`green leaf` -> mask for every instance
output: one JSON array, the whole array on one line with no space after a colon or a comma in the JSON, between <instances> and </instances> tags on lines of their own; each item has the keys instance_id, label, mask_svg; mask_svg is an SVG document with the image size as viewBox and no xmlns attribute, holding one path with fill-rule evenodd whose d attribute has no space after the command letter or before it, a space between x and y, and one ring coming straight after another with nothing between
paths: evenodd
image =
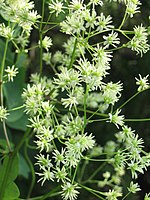
<instances>
[{"instance_id":1,"label":"green leaf","mask_svg":"<svg viewBox=\"0 0 150 200\"><path fill-rule=\"evenodd\" d=\"M18 174L18 156L14 156L13 154L8 154L10 155L5 156L3 163L0 167L0 199L3 200L14 200L18 198L20 194L19 190L15 183L13 182L16 178Z\"/></svg>"},{"instance_id":2,"label":"green leaf","mask_svg":"<svg viewBox=\"0 0 150 200\"><path fill-rule=\"evenodd\" d=\"M21 175L26 178L30 177L29 176L30 169L26 161L22 155L20 153L19 155L19 175Z\"/></svg>"},{"instance_id":3,"label":"green leaf","mask_svg":"<svg viewBox=\"0 0 150 200\"><path fill-rule=\"evenodd\" d=\"M18 56L15 66L17 67L19 72L12 83L10 82L5 84L4 87L4 92L6 99L7 106L9 110L19 107L23 105L23 101L21 96L22 94L25 83L25 80L26 70L24 66L25 66L26 58L26 54L20 53ZM24 131L26 130L27 121L27 117L24 112L24 108L13 111L10 111L10 114L7 119L6 122L9 127L12 128Z\"/></svg>"},{"instance_id":4,"label":"green leaf","mask_svg":"<svg viewBox=\"0 0 150 200\"><path fill-rule=\"evenodd\" d=\"M0 167L0 176L2 181L4 180L6 173L7 175L7 182L10 181L11 181L15 180L18 174L18 156L12 157L11 155L9 156L7 155L4 160L2 165Z\"/></svg>"},{"instance_id":5,"label":"green leaf","mask_svg":"<svg viewBox=\"0 0 150 200\"><path fill-rule=\"evenodd\" d=\"M12 49L8 47L7 51L6 60L6 66L9 65L13 65L14 57L14 53L10 50ZM0 64L1 64L3 57L5 46L5 42L4 41L0 39L0 48L1 46L0 51Z\"/></svg>"},{"instance_id":6,"label":"green leaf","mask_svg":"<svg viewBox=\"0 0 150 200\"><path fill-rule=\"evenodd\" d=\"M17 186L14 182L9 182L6 188L4 195L3 200L17 200L20 195L20 192Z\"/></svg>"},{"instance_id":7,"label":"green leaf","mask_svg":"<svg viewBox=\"0 0 150 200\"><path fill-rule=\"evenodd\" d=\"M12 120L8 121L10 120L7 121L7 125L11 128L23 131L26 131L27 127L27 123L28 119L27 115L24 113L23 114L21 117L20 119L19 117L19 119L15 121L10 121ZM16 114L17 116L17 113Z\"/></svg>"}]
</instances>

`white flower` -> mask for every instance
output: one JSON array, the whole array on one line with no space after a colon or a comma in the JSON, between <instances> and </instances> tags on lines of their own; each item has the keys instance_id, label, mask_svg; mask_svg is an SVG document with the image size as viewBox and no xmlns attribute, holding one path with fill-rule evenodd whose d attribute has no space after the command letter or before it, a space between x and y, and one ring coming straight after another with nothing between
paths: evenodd
<instances>
[{"instance_id":1,"label":"white flower","mask_svg":"<svg viewBox=\"0 0 150 200\"><path fill-rule=\"evenodd\" d=\"M131 1L129 0L127 4L127 8L126 11L131 18L132 18L134 14L140 12L139 9L138 5L142 5L141 4L138 0L134 1Z\"/></svg>"},{"instance_id":2,"label":"white flower","mask_svg":"<svg viewBox=\"0 0 150 200\"><path fill-rule=\"evenodd\" d=\"M118 198L116 197L121 197L122 195L123 194L119 192L114 190L115 189L111 190L108 190L110 191L105 193L106 197L106 199L111 200L117 200Z\"/></svg>"},{"instance_id":3,"label":"white flower","mask_svg":"<svg viewBox=\"0 0 150 200\"><path fill-rule=\"evenodd\" d=\"M46 49L47 52L48 50L52 45L52 39L49 37L47 36L46 35L42 41L42 46L45 50ZM40 42L39 40L39 45L41 45Z\"/></svg>"},{"instance_id":4,"label":"white flower","mask_svg":"<svg viewBox=\"0 0 150 200\"><path fill-rule=\"evenodd\" d=\"M113 27L115 26L111 25L112 21L112 18L109 14L106 18L102 12L100 15L100 16L97 17L98 20L97 25L98 26L97 31L101 31L110 29L115 28Z\"/></svg>"},{"instance_id":5,"label":"white flower","mask_svg":"<svg viewBox=\"0 0 150 200\"><path fill-rule=\"evenodd\" d=\"M132 193L135 193L141 190L139 185L137 184L139 183L133 183L133 181L131 181L130 186L129 188L128 186L128 191Z\"/></svg>"},{"instance_id":6,"label":"white flower","mask_svg":"<svg viewBox=\"0 0 150 200\"><path fill-rule=\"evenodd\" d=\"M149 193L145 195L144 200L150 200L150 193Z\"/></svg>"},{"instance_id":7,"label":"white flower","mask_svg":"<svg viewBox=\"0 0 150 200\"><path fill-rule=\"evenodd\" d=\"M18 74L18 70L19 69L15 68L14 64L12 67L8 66L7 67L5 70L5 71L7 74L8 81L12 81L13 83L13 78Z\"/></svg>"},{"instance_id":8,"label":"white flower","mask_svg":"<svg viewBox=\"0 0 150 200\"><path fill-rule=\"evenodd\" d=\"M112 31L108 36L103 36L104 40L105 40L103 44L104 44L105 48L109 48L110 45L114 46L116 48L119 43L120 45L120 39L118 37L118 33Z\"/></svg>"},{"instance_id":9,"label":"white flower","mask_svg":"<svg viewBox=\"0 0 150 200\"><path fill-rule=\"evenodd\" d=\"M61 154L58 150L54 150L53 153L53 157L55 160L57 166L59 166L61 162L62 163L63 163L64 165L65 161L64 157L65 149L62 148L61 150Z\"/></svg>"},{"instance_id":10,"label":"white flower","mask_svg":"<svg viewBox=\"0 0 150 200\"><path fill-rule=\"evenodd\" d=\"M65 168L64 165L61 169L58 167L56 167L56 171L55 172L54 171L55 175L56 178L58 183L61 179L62 182L65 182L67 178L66 175L67 177L67 173ZM68 178L68 180L69 180L69 179Z\"/></svg>"},{"instance_id":11,"label":"white flower","mask_svg":"<svg viewBox=\"0 0 150 200\"><path fill-rule=\"evenodd\" d=\"M148 43L148 32L146 28L141 24L140 26L135 26L134 29L134 34L135 34L133 38L132 38L130 42L129 40L127 47L132 48L130 49L137 52L137 54L141 54L142 57L143 53L145 53L150 49L150 45Z\"/></svg>"},{"instance_id":12,"label":"white flower","mask_svg":"<svg viewBox=\"0 0 150 200\"><path fill-rule=\"evenodd\" d=\"M7 119L7 115L10 115L6 112L8 111L2 106L0 106L0 120L2 121L6 119Z\"/></svg>"},{"instance_id":13,"label":"white flower","mask_svg":"<svg viewBox=\"0 0 150 200\"><path fill-rule=\"evenodd\" d=\"M6 27L4 23L3 23L1 24L0 25L0 36L7 38L10 40L14 39L13 38L13 34L14 32L11 27L7 26Z\"/></svg>"},{"instance_id":14,"label":"white flower","mask_svg":"<svg viewBox=\"0 0 150 200\"><path fill-rule=\"evenodd\" d=\"M80 154L81 153L86 150L92 149L94 147L95 143L94 136L93 138L92 134L88 135L86 133L81 135L77 134L79 135L73 137L66 142L67 147L68 151L71 149L75 152L74 153Z\"/></svg>"},{"instance_id":15,"label":"white flower","mask_svg":"<svg viewBox=\"0 0 150 200\"><path fill-rule=\"evenodd\" d=\"M83 1L85 0L72 0L70 3L69 8L73 10L80 10L84 8L83 5Z\"/></svg>"},{"instance_id":16,"label":"white flower","mask_svg":"<svg viewBox=\"0 0 150 200\"><path fill-rule=\"evenodd\" d=\"M106 74L106 69L107 71L110 67L108 66L110 65L109 62L111 61L112 55L111 56L112 52L106 52L106 50L98 44L97 43L97 47L94 48L93 60L97 62L97 66L98 64L100 68L104 75Z\"/></svg>"},{"instance_id":17,"label":"white flower","mask_svg":"<svg viewBox=\"0 0 150 200\"><path fill-rule=\"evenodd\" d=\"M49 180L54 181L55 175L54 177L54 173L50 171L50 167L46 168L42 168L43 172L39 173L35 173L40 176L42 177L38 180L38 182L42 181L41 185L43 185L46 180Z\"/></svg>"},{"instance_id":18,"label":"white flower","mask_svg":"<svg viewBox=\"0 0 150 200\"><path fill-rule=\"evenodd\" d=\"M54 138L52 134L53 132L53 130L49 130L49 128L46 128L44 125L41 129L40 133L37 135L35 136L39 139L38 140L34 142L37 144L37 148L40 149L40 152L44 150L47 152L50 152L51 151L53 147L52 145L52 141Z\"/></svg>"},{"instance_id":19,"label":"white flower","mask_svg":"<svg viewBox=\"0 0 150 200\"><path fill-rule=\"evenodd\" d=\"M50 4L49 2L49 7L50 13L52 13L56 12L56 16L58 16L59 13L64 12L63 10L64 6L63 8L63 3L57 0L56 1L52 0Z\"/></svg>"},{"instance_id":20,"label":"white flower","mask_svg":"<svg viewBox=\"0 0 150 200\"><path fill-rule=\"evenodd\" d=\"M77 33L78 34L82 32L83 31L85 31L84 21L84 17L83 15L80 11L76 11L76 12L71 13L71 15L67 16L65 21L61 22L60 24L62 32L65 32L67 34Z\"/></svg>"},{"instance_id":21,"label":"white flower","mask_svg":"<svg viewBox=\"0 0 150 200\"><path fill-rule=\"evenodd\" d=\"M37 159L36 165L39 165L40 167L40 169L52 167L53 166L51 162L51 159L48 157L51 155L47 154L46 156L41 154L38 155L34 157Z\"/></svg>"},{"instance_id":22,"label":"white flower","mask_svg":"<svg viewBox=\"0 0 150 200\"><path fill-rule=\"evenodd\" d=\"M92 4L97 5L98 5L102 6L103 5L103 1L99 0L90 0L89 4L88 5Z\"/></svg>"},{"instance_id":23,"label":"white flower","mask_svg":"<svg viewBox=\"0 0 150 200\"><path fill-rule=\"evenodd\" d=\"M70 111L72 107L72 106L76 106L78 103L78 102L75 96L74 96L70 94L68 94L68 98L63 98L61 99L62 103L62 106L63 104L66 109L68 106Z\"/></svg>"},{"instance_id":24,"label":"white flower","mask_svg":"<svg viewBox=\"0 0 150 200\"><path fill-rule=\"evenodd\" d=\"M52 57L51 53L47 52L45 53L43 53L43 62L44 60L47 65L51 64L50 59L51 61L51 55Z\"/></svg>"},{"instance_id":25,"label":"white flower","mask_svg":"<svg viewBox=\"0 0 150 200\"><path fill-rule=\"evenodd\" d=\"M134 78L136 79L136 85L139 85L138 90L140 92L148 88L149 86L148 77L150 76L148 75L142 78L142 77L139 73L139 80L138 78Z\"/></svg>"},{"instance_id":26,"label":"white flower","mask_svg":"<svg viewBox=\"0 0 150 200\"><path fill-rule=\"evenodd\" d=\"M69 182L66 182L66 184L65 182L63 186L62 184L62 198L65 200L73 200L77 199L77 197L79 193L76 189L80 189L79 188L76 183L75 185L74 183L74 185Z\"/></svg>"},{"instance_id":27,"label":"white flower","mask_svg":"<svg viewBox=\"0 0 150 200\"><path fill-rule=\"evenodd\" d=\"M110 104L114 105L119 99L121 96L121 92L123 88L122 87L122 83L119 82L115 83L110 82L105 85L102 85L103 93L103 97L104 101L106 104Z\"/></svg>"},{"instance_id":28,"label":"white flower","mask_svg":"<svg viewBox=\"0 0 150 200\"><path fill-rule=\"evenodd\" d=\"M123 119L124 121L124 115L119 116L119 114L121 111L122 110L117 110L115 114L109 113L109 118L110 122L114 123L118 129L120 127L118 126L123 126L124 122Z\"/></svg>"}]
</instances>

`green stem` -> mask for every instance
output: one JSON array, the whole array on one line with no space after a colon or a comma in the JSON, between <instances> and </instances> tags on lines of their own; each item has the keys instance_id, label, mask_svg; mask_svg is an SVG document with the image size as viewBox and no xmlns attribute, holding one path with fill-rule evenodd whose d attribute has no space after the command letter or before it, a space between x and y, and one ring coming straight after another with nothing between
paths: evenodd
<instances>
[{"instance_id":1,"label":"green stem","mask_svg":"<svg viewBox=\"0 0 150 200\"><path fill-rule=\"evenodd\" d=\"M150 121L150 118L147 118L143 119L124 119L125 122L141 122Z\"/></svg>"},{"instance_id":2,"label":"green stem","mask_svg":"<svg viewBox=\"0 0 150 200\"><path fill-rule=\"evenodd\" d=\"M3 200L3 199L5 192L6 186L7 188L8 178L9 178L8 175L13 163L13 160L15 156L13 153L9 153L8 157L9 155L9 159L6 167L5 174L4 174L0 189L0 199Z\"/></svg>"},{"instance_id":3,"label":"green stem","mask_svg":"<svg viewBox=\"0 0 150 200\"><path fill-rule=\"evenodd\" d=\"M29 166L31 171L32 179L28 192L27 199L31 196L32 191L35 184L35 171L32 163L30 159L29 158L27 151L28 138L25 143L27 144L24 146L24 152L25 158Z\"/></svg>"},{"instance_id":4,"label":"green stem","mask_svg":"<svg viewBox=\"0 0 150 200\"><path fill-rule=\"evenodd\" d=\"M91 175L88 179L83 182L84 183L88 182L89 181L94 178L99 171L106 165L106 162L105 162L99 166L94 172L92 175L91 173Z\"/></svg>"},{"instance_id":5,"label":"green stem","mask_svg":"<svg viewBox=\"0 0 150 200\"><path fill-rule=\"evenodd\" d=\"M78 165L75 169L72 180L72 184L73 184L77 173L78 167Z\"/></svg>"},{"instance_id":6,"label":"green stem","mask_svg":"<svg viewBox=\"0 0 150 200\"><path fill-rule=\"evenodd\" d=\"M87 85L86 84L86 88L84 96L84 129L85 129L87 122L87 116L86 111L87 113L86 109L87 107L86 103L87 104L86 102L88 93Z\"/></svg>"},{"instance_id":7,"label":"green stem","mask_svg":"<svg viewBox=\"0 0 150 200\"><path fill-rule=\"evenodd\" d=\"M49 31L58 26L58 24L54 25L53 26L49 28L44 31L43 30L43 34L45 34Z\"/></svg>"},{"instance_id":8,"label":"green stem","mask_svg":"<svg viewBox=\"0 0 150 200\"><path fill-rule=\"evenodd\" d=\"M5 47L3 57L1 66L0 71L0 77L1 83L3 79L3 75L5 64L6 56L8 47L9 39L6 39Z\"/></svg>"},{"instance_id":9,"label":"green stem","mask_svg":"<svg viewBox=\"0 0 150 200\"><path fill-rule=\"evenodd\" d=\"M3 107L3 76L5 65L6 58L8 46L9 40L10 39L6 39L5 47L3 57L1 66L0 71L0 102ZM3 128L6 141L9 151L10 152L11 152L11 148L7 132L5 121L3 121Z\"/></svg>"},{"instance_id":10,"label":"green stem","mask_svg":"<svg viewBox=\"0 0 150 200\"><path fill-rule=\"evenodd\" d=\"M57 187L51 191L44 195L35 197L29 198L26 200L44 200L48 198L48 197L52 197L60 195L61 193L59 190L59 193L57 190L59 189L60 190L60 186ZM25 200L25 199L21 199L21 200ZM57 192L55 192L56 190Z\"/></svg>"},{"instance_id":11,"label":"green stem","mask_svg":"<svg viewBox=\"0 0 150 200\"><path fill-rule=\"evenodd\" d=\"M125 196L124 196L122 200L126 199L130 194L132 192L127 193Z\"/></svg>"},{"instance_id":12,"label":"green stem","mask_svg":"<svg viewBox=\"0 0 150 200\"><path fill-rule=\"evenodd\" d=\"M70 63L68 69L71 69L74 62L75 54L77 43L77 39L76 37L73 50Z\"/></svg>"},{"instance_id":13,"label":"green stem","mask_svg":"<svg viewBox=\"0 0 150 200\"><path fill-rule=\"evenodd\" d=\"M119 110L123 107L133 99L138 95L145 91L149 90L150 88L149 86L148 88L147 88L144 90L136 92L136 93L127 100L118 108L116 109ZM117 111L112 112L115 113Z\"/></svg>"},{"instance_id":14,"label":"green stem","mask_svg":"<svg viewBox=\"0 0 150 200\"><path fill-rule=\"evenodd\" d=\"M89 120L88 123L99 122L106 121L110 119L108 118L104 118L106 119L101 119Z\"/></svg>"},{"instance_id":15,"label":"green stem","mask_svg":"<svg viewBox=\"0 0 150 200\"><path fill-rule=\"evenodd\" d=\"M16 155L24 143L26 139L30 133L31 132L31 128L27 129L27 130L23 136L21 140L16 147L13 152L13 154L15 154Z\"/></svg>"},{"instance_id":16,"label":"green stem","mask_svg":"<svg viewBox=\"0 0 150 200\"><path fill-rule=\"evenodd\" d=\"M79 177L78 181L81 182L85 171L86 165L89 163L87 162L89 161L85 160L81 169L80 177Z\"/></svg>"},{"instance_id":17,"label":"green stem","mask_svg":"<svg viewBox=\"0 0 150 200\"><path fill-rule=\"evenodd\" d=\"M124 24L126 19L127 19L127 13L126 10L122 21L119 27L120 30Z\"/></svg>"},{"instance_id":18,"label":"green stem","mask_svg":"<svg viewBox=\"0 0 150 200\"><path fill-rule=\"evenodd\" d=\"M127 100L118 108L116 109L119 110L123 107L133 99L139 94L142 92L138 92L136 93ZM115 110L114 113L116 112Z\"/></svg>"},{"instance_id":19,"label":"green stem","mask_svg":"<svg viewBox=\"0 0 150 200\"><path fill-rule=\"evenodd\" d=\"M43 48L42 44L43 34L42 30L43 28L42 23L44 18L44 14L45 6L44 8L45 2L45 0L43 0L42 3L42 16L40 24L39 34L40 44L40 77L41 77L43 69L43 59L42 61L43 53Z\"/></svg>"},{"instance_id":20,"label":"green stem","mask_svg":"<svg viewBox=\"0 0 150 200\"><path fill-rule=\"evenodd\" d=\"M27 130L22 139L16 147L14 151L9 153L9 155L8 153L9 158L6 168L5 173L3 177L4 177L1 184L0 193L0 200L4 198L3 197L5 192L6 186L7 188L8 178L9 178L8 173L10 170L12 166L13 162L13 161L19 150L23 144L25 140L30 132L31 129L30 129L28 130Z\"/></svg>"},{"instance_id":21,"label":"green stem","mask_svg":"<svg viewBox=\"0 0 150 200\"><path fill-rule=\"evenodd\" d=\"M44 30L48 24L50 19L52 15L51 13L50 13L46 22L43 29ZM43 25L43 22L42 23Z\"/></svg>"},{"instance_id":22,"label":"green stem","mask_svg":"<svg viewBox=\"0 0 150 200\"><path fill-rule=\"evenodd\" d=\"M93 189L85 186L81 184L79 184L79 186L85 189L95 195L97 195L97 193L101 195L104 195L104 193ZM104 198L98 195L99 198L103 200L106 200Z\"/></svg>"},{"instance_id":23,"label":"green stem","mask_svg":"<svg viewBox=\"0 0 150 200\"><path fill-rule=\"evenodd\" d=\"M98 113L97 111L93 111L86 109L86 113L92 114L92 116L95 115L93 116L97 115L96 116L108 117L108 115L103 113ZM82 108L78 108L79 111L83 111L84 113L84 109ZM91 117L90 115L90 117L89 120Z\"/></svg>"},{"instance_id":24,"label":"green stem","mask_svg":"<svg viewBox=\"0 0 150 200\"><path fill-rule=\"evenodd\" d=\"M19 110L25 107L25 105L21 105L21 106L16 107L9 110L7 111L10 112L14 111Z\"/></svg>"}]
</instances>

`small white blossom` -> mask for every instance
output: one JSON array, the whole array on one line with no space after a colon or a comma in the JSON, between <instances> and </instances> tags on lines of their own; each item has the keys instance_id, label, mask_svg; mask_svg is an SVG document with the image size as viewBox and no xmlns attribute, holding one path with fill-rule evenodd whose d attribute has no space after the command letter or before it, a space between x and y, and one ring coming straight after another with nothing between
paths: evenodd
<instances>
[{"instance_id":1,"label":"small white blossom","mask_svg":"<svg viewBox=\"0 0 150 200\"><path fill-rule=\"evenodd\" d=\"M58 167L56 167L56 171L55 172L54 171L55 175L56 178L58 183L60 180L64 183L67 179L69 180L67 177L67 173L65 168L64 165L61 169Z\"/></svg>"},{"instance_id":2,"label":"small white blossom","mask_svg":"<svg viewBox=\"0 0 150 200\"><path fill-rule=\"evenodd\" d=\"M51 162L51 159L49 158L49 154L45 156L46 155L40 154L34 157L37 159L36 165L39 165L40 167L40 169L47 168L49 168L53 166Z\"/></svg>"},{"instance_id":3,"label":"small white blossom","mask_svg":"<svg viewBox=\"0 0 150 200\"><path fill-rule=\"evenodd\" d=\"M150 193L149 193L145 195L144 200L150 200Z\"/></svg>"},{"instance_id":4,"label":"small white blossom","mask_svg":"<svg viewBox=\"0 0 150 200\"><path fill-rule=\"evenodd\" d=\"M38 181L38 182L42 181L41 185L43 185L46 180L49 180L54 181L54 179L55 177L53 172L49 170L52 168L48 167L49 168L43 168L42 170L44 171L40 173L35 173L41 177Z\"/></svg>"},{"instance_id":5,"label":"small white blossom","mask_svg":"<svg viewBox=\"0 0 150 200\"><path fill-rule=\"evenodd\" d=\"M148 79L149 75L146 76L142 78L142 77L139 73L139 80L138 78L134 78L136 79L136 85L139 85L138 90L140 92L148 88L149 88L149 84Z\"/></svg>"},{"instance_id":6,"label":"small white blossom","mask_svg":"<svg viewBox=\"0 0 150 200\"><path fill-rule=\"evenodd\" d=\"M144 173L143 166L139 163L137 163L133 160L132 159L130 163L128 163L128 169L132 170L131 171L132 179L136 178L135 179L138 177L138 173L142 173L143 174Z\"/></svg>"},{"instance_id":7,"label":"small white blossom","mask_svg":"<svg viewBox=\"0 0 150 200\"><path fill-rule=\"evenodd\" d=\"M41 134L36 135L37 139L35 142L37 144L37 148L41 151L40 152L44 150L48 153L49 152L53 149L52 141L54 138L52 134L53 132L53 130L49 130L49 129L43 126L41 132Z\"/></svg>"},{"instance_id":8,"label":"small white blossom","mask_svg":"<svg viewBox=\"0 0 150 200\"><path fill-rule=\"evenodd\" d=\"M75 185L74 183L74 185L69 182L66 182L66 184L65 182L63 186L62 184L62 198L65 200L73 200L77 199L77 197L79 193L76 189L80 189L79 188L76 183Z\"/></svg>"},{"instance_id":9,"label":"small white blossom","mask_svg":"<svg viewBox=\"0 0 150 200\"><path fill-rule=\"evenodd\" d=\"M122 195L123 194L119 192L114 190L115 189L111 190L108 190L110 191L105 193L106 197L107 200L117 200L119 196L120 198Z\"/></svg>"},{"instance_id":10,"label":"small white blossom","mask_svg":"<svg viewBox=\"0 0 150 200\"><path fill-rule=\"evenodd\" d=\"M71 110L72 106L76 106L78 103L76 97L70 94L69 93L68 98L63 98L61 99L62 105L64 105L65 108L69 107L69 110Z\"/></svg>"},{"instance_id":11,"label":"small white blossom","mask_svg":"<svg viewBox=\"0 0 150 200\"><path fill-rule=\"evenodd\" d=\"M47 65L51 64L50 59L51 61L51 55L52 57L51 53L47 52L45 53L43 53L43 62L44 60Z\"/></svg>"},{"instance_id":12,"label":"small white blossom","mask_svg":"<svg viewBox=\"0 0 150 200\"><path fill-rule=\"evenodd\" d=\"M119 112L120 114L121 110L117 110L115 114L109 113L109 118L110 122L115 124L118 129L120 127L118 126L123 126L124 123L123 119L124 121L124 115L120 115L119 117Z\"/></svg>"},{"instance_id":13,"label":"small white blossom","mask_svg":"<svg viewBox=\"0 0 150 200\"><path fill-rule=\"evenodd\" d=\"M14 82L13 81L14 77L18 74L18 68L15 68L14 64L12 67L8 66L7 67L5 70L6 74L7 73L6 77L7 75L8 81Z\"/></svg>"},{"instance_id":14,"label":"small white blossom","mask_svg":"<svg viewBox=\"0 0 150 200\"><path fill-rule=\"evenodd\" d=\"M139 183L133 183L133 181L131 181L130 186L129 188L128 186L128 191L132 193L135 193L141 190L139 185L137 184Z\"/></svg>"},{"instance_id":15,"label":"small white blossom","mask_svg":"<svg viewBox=\"0 0 150 200\"><path fill-rule=\"evenodd\" d=\"M98 25L97 30L98 31L100 31L112 29L112 28L115 26L111 25L112 21L112 18L109 14L106 18L105 15L102 13L101 12L100 16L97 17L98 22L97 23L97 27Z\"/></svg>"},{"instance_id":16,"label":"small white blossom","mask_svg":"<svg viewBox=\"0 0 150 200\"><path fill-rule=\"evenodd\" d=\"M40 45L43 45L41 46L45 49L46 49L47 52L48 50L52 45L52 39L49 37L47 36L46 35L42 41L42 44L41 44L40 44L40 40L39 42L39 46Z\"/></svg>"},{"instance_id":17,"label":"small white blossom","mask_svg":"<svg viewBox=\"0 0 150 200\"><path fill-rule=\"evenodd\" d=\"M53 153L53 157L55 160L57 166L59 166L61 162L62 163L63 163L64 165L65 161L64 157L65 149L62 148L60 153L58 150L54 150Z\"/></svg>"},{"instance_id":18,"label":"small white blossom","mask_svg":"<svg viewBox=\"0 0 150 200\"><path fill-rule=\"evenodd\" d=\"M64 12L63 9L64 7L62 2L58 0L52 0L50 4L49 2L49 7L50 13L52 13L56 12L56 16L58 16L59 13Z\"/></svg>"},{"instance_id":19,"label":"small white blossom","mask_svg":"<svg viewBox=\"0 0 150 200\"><path fill-rule=\"evenodd\" d=\"M140 12L139 9L138 5L141 5L140 1L138 0L135 1L129 0L127 4L127 8L126 11L131 18L133 17L133 15Z\"/></svg>"},{"instance_id":20,"label":"small white blossom","mask_svg":"<svg viewBox=\"0 0 150 200\"><path fill-rule=\"evenodd\" d=\"M108 36L103 36L104 40L105 40L103 44L104 44L105 48L109 48L110 44L111 45L116 48L119 43L120 45L120 39L118 37L118 33L112 31Z\"/></svg>"},{"instance_id":21,"label":"small white blossom","mask_svg":"<svg viewBox=\"0 0 150 200\"><path fill-rule=\"evenodd\" d=\"M114 105L119 100L121 96L121 91L123 90L122 85L122 83L118 82L116 83L110 82L105 85L102 85L103 93L102 98L103 96L103 99L106 104L110 104Z\"/></svg>"},{"instance_id":22,"label":"small white blossom","mask_svg":"<svg viewBox=\"0 0 150 200\"><path fill-rule=\"evenodd\" d=\"M84 17L80 11L76 11L76 12L71 13L71 15L67 16L65 21L61 22L60 24L62 32L65 32L67 34L77 33L78 34L82 32L83 31L85 31L84 21Z\"/></svg>"},{"instance_id":23,"label":"small white blossom","mask_svg":"<svg viewBox=\"0 0 150 200\"><path fill-rule=\"evenodd\" d=\"M70 3L69 8L72 10L82 10L84 8L83 3L84 0L72 0Z\"/></svg>"},{"instance_id":24,"label":"small white blossom","mask_svg":"<svg viewBox=\"0 0 150 200\"><path fill-rule=\"evenodd\" d=\"M6 117L9 115L6 109L7 108L5 108L2 106L0 106L0 120L2 121L8 118Z\"/></svg>"},{"instance_id":25,"label":"small white blossom","mask_svg":"<svg viewBox=\"0 0 150 200\"><path fill-rule=\"evenodd\" d=\"M148 43L148 32L146 28L141 24L140 26L135 26L134 29L134 34L135 34L133 38L132 38L130 42L129 40L127 47L132 48L130 49L137 52L137 54L141 54L142 57L143 53L145 53L150 49L150 45Z\"/></svg>"},{"instance_id":26,"label":"small white blossom","mask_svg":"<svg viewBox=\"0 0 150 200\"><path fill-rule=\"evenodd\" d=\"M103 5L103 1L101 0L90 0L89 4L87 5L93 4L94 5L98 5L102 6Z\"/></svg>"},{"instance_id":27,"label":"small white blossom","mask_svg":"<svg viewBox=\"0 0 150 200\"><path fill-rule=\"evenodd\" d=\"M6 26L5 25L3 22L1 25L0 23L0 36L7 38L10 40L14 39L13 38L13 35L14 31L10 28L12 27Z\"/></svg>"}]
</instances>

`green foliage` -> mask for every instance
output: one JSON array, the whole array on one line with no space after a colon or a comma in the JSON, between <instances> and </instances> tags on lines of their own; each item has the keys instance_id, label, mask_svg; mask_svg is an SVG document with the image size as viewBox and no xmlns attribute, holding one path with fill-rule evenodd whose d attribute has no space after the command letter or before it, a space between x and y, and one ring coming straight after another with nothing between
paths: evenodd
<instances>
[{"instance_id":1,"label":"green foliage","mask_svg":"<svg viewBox=\"0 0 150 200\"><path fill-rule=\"evenodd\" d=\"M6 200L10 199L11 200L18 199L18 198L20 194L19 190L17 186L14 182L14 181L17 177L18 173L18 156L15 156L15 159L12 155L8 156L10 155L4 157L3 163L0 167L0 178L1 176L0 183L0 189L1 193L0 194L0 198Z\"/></svg>"}]
</instances>

